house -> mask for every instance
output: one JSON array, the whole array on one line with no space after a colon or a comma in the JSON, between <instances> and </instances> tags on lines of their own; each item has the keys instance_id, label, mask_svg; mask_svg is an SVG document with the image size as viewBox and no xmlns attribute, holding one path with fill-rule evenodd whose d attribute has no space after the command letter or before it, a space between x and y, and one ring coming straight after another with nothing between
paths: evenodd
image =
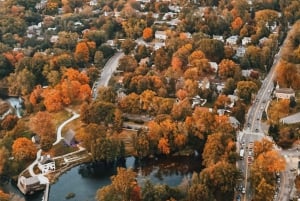
<instances>
[{"instance_id":1,"label":"house","mask_svg":"<svg viewBox=\"0 0 300 201\"><path fill-rule=\"evenodd\" d=\"M204 79L198 82L198 88L205 89L209 89L210 87L210 82L208 78L206 76Z\"/></svg>"},{"instance_id":2,"label":"house","mask_svg":"<svg viewBox=\"0 0 300 201\"><path fill-rule=\"evenodd\" d=\"M242 45L245 46L251 43L251 37L244 37L242 40Z\"/></svg>"},{"instance_id":3,"label":"house","mask_svg":"<svg viewBox=\"0 0 300 201\"><path fill-rule=\"evenodd\" d=\"M291 88L276 88L275 91L275 95L278 101L278 99L290 99L291 97L295 97L295 91Z\"/></svg>"},{"instance_id":4,"label":"house","mask_svg":"<svg viewBox=\"0 0 300 201\"><path fill-rule=\"evenodd\" d=\"M215 73L218 72L218 64L215 62L209 62L209 63L211 67Z\"/></svg>"},{"instance_id":5,"label":"house","mask_svg":"<svg viewBox=\"0 0 300 201\"><path fill-rule=\"evenodd\" d=\"M38 161L38 168L41 170L42 174L46 174L50 172L55 171L55 161L49 156L51 155L47 155L45 156L41 156L39 160Z\"/></svg>"},{"instance_id":6,"label":"house","mask_svg":"<svg viewBox=\"0 0 300 201\"><path fill-rule=\"evenodd\" d=\"M247 48L241 46L236 49L236 53L235 56L238 57L243 57L245 55L246 49Z\"/></svg>"},{"instance_id":7,"label":"house","mask_svg":"<svg viewBox=\"0 0 300 201\"><path fill-rule=\"evenodd\" d=\"M224 42L224 40L223 36L219 35L213 35L213 39L218 40L222 42Z\"/></svg>"},{"instance_id":8,"label":"house","mask_svg":"<svg viewBox=\"0 0 300 201\"><path fill-rule=\"evenodd\" d=\"M29 177L27 178L23 176L21 176L18 182L18 187L23 194L28 194L45 189L47 183L49 183L49 181L45 176L41 175L36 175L38 176Z\"/></svg>"},{"instance_id":9,"label":"house","mask_svg":"<svg viewBox=\"0 0 300 201\"><path fill-rule=\"evenodd\" d=\"M52 43L56 43L58 41L59 37L58 35L52 35L50 39L51 44Z\"/></svg>"},{"instance_id":10,"label":"house","mask_svg":"<svg viewBox=\"0 0 300 201\"><path fill-rule=\"evenodd\" d=\"M236 35L232 36L230 36L230 37L226 39L226 44L231 45L236 45L238 40L238 36Z\"/></svg>"},{"instance_id":11,"label":"house","mask_svg":"<svg viewBox=\"0 0 300 201\"><path fill-rule=\"evenodd\" d=\"M75 139L75 132L71 129L69 129L66 134L65 133L64 140L65 144L69 146L73 146L77 144L77 143Z\"/></svg>"},{"instance_id":12,"label":"house","mask_svg":"<svg viewBox=\"0 0 300 201\"><path fill-rule=\"evenodd\" d=\"M166 32L164 31L156 31L155 34L155 39L162 40L160 41L165 41L167 38Z\"/></svg>"},{"instance_id":13,"label":"house","mask_svg":"<svg viewBox=\"0 0 300 201\"><path fill-rule=\"evenodd\" d=\"M165 42L155 42L154 45L154 49L155 51L161 48L165 47Z\"/></svg>"}]
</instances>

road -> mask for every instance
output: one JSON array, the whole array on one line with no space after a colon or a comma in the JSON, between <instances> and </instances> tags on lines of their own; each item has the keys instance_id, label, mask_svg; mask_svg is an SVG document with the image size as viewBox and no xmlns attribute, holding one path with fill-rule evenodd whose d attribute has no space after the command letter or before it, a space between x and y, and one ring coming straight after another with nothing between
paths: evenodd
<instances>
[{"instance_id":1,"label":"road","mask_svg":"<svg viewBox=\"0 0 300 201\"><path fill-rule=\"evenodd\" d=\"M238 144L239 149L243 148L245 151L244 160L238 161L238 165L242 172L243 172L244 180L242 183L243 187L245 187L245 193L242 199L244 201L251 200L252 194L250 186L248 180L250 174L249 170L253 159L253 151L248 150L247 148L250 143L261 140L265 135L261 125L261 121L262 115L264 111L269 103L271 99L271 95L274 87L273 81L275 77L276 73L276 66L279 61L281 53L281 48L275 56L273 64L268 74L263 81L261 87L257 93L256 97L253 103L246 116L246 123L244 129L239 133L237 138Z\"/></svg>"},{"instance_id":2,"label":"road","mask_svg":"<svg viewBox=\"0 0 300 201\"><path fill-rule=\"evenodd\" d=\"M122 52L118 52L108 60L103 69L99 77L95 82L92 89L92 95L93 99L96 99L98 94L98 89L102 86L107 86L112 75L115 70L116 72L117 66L118 68L119 59L123 57L124 55L124 53Z\"/></svg>"}]
</instances>

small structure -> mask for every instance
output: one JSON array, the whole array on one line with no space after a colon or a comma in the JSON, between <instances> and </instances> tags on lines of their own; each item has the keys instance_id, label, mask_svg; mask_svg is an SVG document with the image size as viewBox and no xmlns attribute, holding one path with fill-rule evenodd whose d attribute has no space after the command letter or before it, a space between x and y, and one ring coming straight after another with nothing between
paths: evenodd
<instances>
[{"instance_id":1,"label":"small structure","mask_svg":"<svg viewBox=\"0 0 300 201\"><path fill-rule=\"evenodd\" d=\"M21 176L18 181L18 187L23 194L31 194L37 191L39 191L45 189L47 183L49 183L49 180L45 177L42 175L38 175L36 176L28 177L28 178Z\"/></svg>"},{"instance_id":2,"label":"small structure","mask_svg":"<svg viewBox=\"0 0 300 201\"><path fill-rule=\"evenodd\" d=\"M75 132L71 129L69 129L66 134L65 133L64 140L65 144L69 146L73 146L77 144L77 143L75 139Z\"/></svg>"},{"instance_id":3,"label":"small structure","mask_svg":"<svg viewBox=\"0 0 300 201\"><path fill-rule=\"evenodd\" d=\"M280 99L290 99L291 97L295 97L295 91L291 88L276 88L275 93L275 97L276 95L277 100Z\"/></svg>"},{"instance_id":4,"label":"small structure","mask_svg":"<svg viewBox=\"0 0 300 201\"><path fill-rule=\"evenodd\" d=\"M242 45L245 46L249 44L250 42L251 44L251 37L244 37L242 40Z\"/></svg>"},{"instance_id":5,"label":"small structure","mask_svg":"<svg viewBox=\"0 0 300 201\"><path fill-rule=\"evenodd\" d=\"M226 44L231 45L236 45L237 44L238 36L236 35L232 36L230 36L230 37L226 39Z\"/></svg>"},{"instance_id":6,"label":"small structure","mask_svg":"<svg viewBox=\"0 0 300 201\"><path fill-rule=\"evenodd\" d=\"M155 39L162 40L160 41L165 41L167 38L166 32L164 31L156 31L155 34Z\"/></svg>"},{"instance_id":7,"label":"small structure","mask_svg":"<svg viewBox=\"0 0 300 201\"><path fill-rule=\"evenodd\" d=\"M224 42L224 39L222 35L213 35L213 39L218 40L222 42Z\"/></svg>"},{"instance_id":8,"label":"small structure","mask_svg":"<svg viewBox=\"0 0 300 201\"><path fill-rule=\"evenodd\" d=\"M51 155L47 155L45 156L41 156L38 162L38 167L42 172L42 174L47 174L49 172L55 171L55 161L49 156Z\"/></svg>"}]
</instances>

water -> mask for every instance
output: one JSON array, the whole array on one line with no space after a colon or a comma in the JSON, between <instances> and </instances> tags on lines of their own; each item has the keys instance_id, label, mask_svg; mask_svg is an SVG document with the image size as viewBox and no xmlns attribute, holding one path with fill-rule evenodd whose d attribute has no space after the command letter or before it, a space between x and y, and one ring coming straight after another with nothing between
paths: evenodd
<instances>
[{"instance_id":1,"label":"water","mask_svg":"<svg viewBox=\"0 0 300 201\"><path fill-rule=\"evenodd\" d=\"M95 201L95 195L97 190L102 187L111 183L110 177L116 173L116 169L107 169L99 167L94 168L88 164L83 164L75 167L59 177L58 181L50 187L49 201L64 201L67 194L70 193L75 193L75 197L69 200L74 201ZM193 157L176 157L160 159L154 159L148 160L142 163L138 163L133 157L128 157L126 160L125 166L132 169L137 172L137 180L141 186L146 180L150 180L152 183L159 184L166 184L170 186L177 186L182 182L183 178L191 177L192 172L201 170L201 162L199 158ZM15 187L11 187L14 194L15 194L22 199L16 199L16 201L41 201L42 194L35 194L34 196L26 197L25 198L19 193Z\"/></svg>"}]
</instances>

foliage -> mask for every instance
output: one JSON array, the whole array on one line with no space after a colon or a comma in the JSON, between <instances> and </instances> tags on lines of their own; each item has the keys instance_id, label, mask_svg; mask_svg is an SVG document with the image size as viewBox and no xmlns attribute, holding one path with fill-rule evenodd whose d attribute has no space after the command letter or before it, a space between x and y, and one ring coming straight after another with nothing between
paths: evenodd
<instances>
[{"instance_id":1,"label":"foliage","mask_svg":"<svg viewBox=\"0 0 300 201\"><path fill-rule=\"evenodd\" d=\"M36 156L37 149L31 140L28 139L24 137L19 137L21 138L16 139L13 144L12 147L12 153L16 160L20 161L24 160L26 161L34 159Z\"/></svg>"},{"instance_id":2,"label":"foliage","mask_svg":"<svg viewBox=\"0 0 300 201\"><path fill-rule=\"evenodd\" d=\"M111 200L120 201L128 201L132 200L132 198L133 192L137 190L136 187L138 185L136 181L136 173L132 170L123 168L119 168L117 169L117 173L116 175L111 177L111 179L112 183L110 185L103 187L97 191L96 198L97 201L107 201ZM140 199L136 199L134 200L138 200Z\"/></svg>"}]
</instances>

